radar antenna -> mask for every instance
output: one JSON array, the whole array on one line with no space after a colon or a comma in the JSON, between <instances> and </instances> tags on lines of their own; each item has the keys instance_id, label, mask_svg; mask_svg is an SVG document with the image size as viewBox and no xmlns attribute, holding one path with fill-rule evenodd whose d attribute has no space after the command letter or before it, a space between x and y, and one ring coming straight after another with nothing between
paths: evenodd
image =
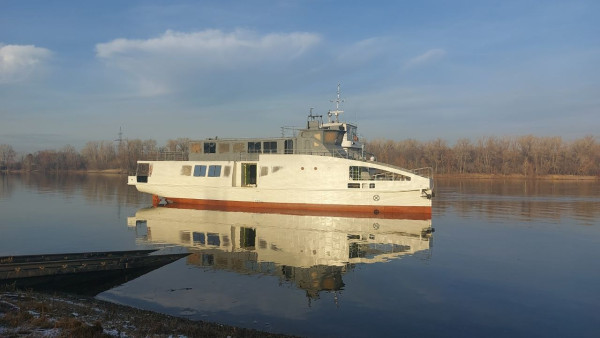
<instances>
[{"instance_id":1,"label":"radar antenna","mask_svg":"<svg viewBox=\"0 0 600 338\"><path fill-rule=\"evenodd\" d=\"M340 98L340 83L338 83L337 88L337 96L335 100L330 100L330 102L335 102L336 104L336 109L332 111L330 110L328 113L329 122L333 122L332 120L332 116L335 116L335 122L339 122L339 114L343 113L344 111L339 109L340 103L344 102L344 100Z\"/></svg>"}]
</instances>

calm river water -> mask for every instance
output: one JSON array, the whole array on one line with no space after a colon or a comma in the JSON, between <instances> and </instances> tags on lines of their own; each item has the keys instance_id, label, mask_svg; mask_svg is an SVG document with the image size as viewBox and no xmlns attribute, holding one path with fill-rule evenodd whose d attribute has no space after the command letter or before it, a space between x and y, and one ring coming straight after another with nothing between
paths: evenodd
<instances>
[{"instance_id":1,"label":"calm river water","mask_svg":"<svg viewBox=\"0 0 600 338\"><path fill-rule=\"evenodd\" d=\"M336 217L270 215L170 208L149 208L151 199L125 184L126 177L93 175L74 176L0 175L0 256L10 255L159 248L166 252L190 251L192 255L97 295L101 299L188 318L217 322L267 331L319 337L414 336L521 336L534 337L561 336L596 337L600 330L600 182L554 182L483 180L437 180L432 220L353 219ZM430 226L436 229L431 237L420 230Z\"/></svg>"}]
</instances>

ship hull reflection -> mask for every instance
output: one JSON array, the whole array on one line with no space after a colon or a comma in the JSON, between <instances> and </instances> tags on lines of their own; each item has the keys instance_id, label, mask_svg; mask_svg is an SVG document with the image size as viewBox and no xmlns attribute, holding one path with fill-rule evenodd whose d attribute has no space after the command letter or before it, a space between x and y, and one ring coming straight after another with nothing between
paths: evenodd
<instances>
[{"instance_id":1,"label":"ship hull reflection","mask_svg":"<svg viewBox=\"0 0 600 338\"><path fill-rule=\"evenodd\" d=\"M244 274L262 274L275 275L286 281L292 282L298 287L305 290L310 298L318 298L318 291L335 291L343 288L342 275L357 264L384 262L407 255L420 255L429 256L432 243L432 234L431 220L364 218L355 218L308 215L289 215L222 211L199 209L164 207L137 210L136 217L129 218L129 225L136 227L139 240L155 244L173 244L187 247L192 253L186 260L191 265L233 271Z\"/></svg>"}]
</instances>

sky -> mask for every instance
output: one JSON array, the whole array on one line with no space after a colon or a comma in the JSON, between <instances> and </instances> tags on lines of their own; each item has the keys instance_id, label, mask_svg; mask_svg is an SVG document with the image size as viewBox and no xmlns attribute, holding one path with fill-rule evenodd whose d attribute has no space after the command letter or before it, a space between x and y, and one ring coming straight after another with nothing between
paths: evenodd
<instances>
[{"instance_id":1,"label":"sky","mask_svg":"<svg viewBox=\"0 0 600 338\"><path fill-rule=\"evenodd\" d=\"M154 139L161 145L169 139L183 138L280 136L282 126L303 126L312 107L315 114L324 115L335 108L336 89L340 83L342 119L357 124L361 135L368 140L378 139L427 141L441 138L451 144L460 138L509 137L524 135L559 136L566 140L600 135L600 1L461 0L383 1L272 0L140 1L57 1L0 0L0 144L10 144L16 152L31 152L71 145L80 149L89 141L113 141L121 129L125 139Z\"/></svg>"}]
</instances>

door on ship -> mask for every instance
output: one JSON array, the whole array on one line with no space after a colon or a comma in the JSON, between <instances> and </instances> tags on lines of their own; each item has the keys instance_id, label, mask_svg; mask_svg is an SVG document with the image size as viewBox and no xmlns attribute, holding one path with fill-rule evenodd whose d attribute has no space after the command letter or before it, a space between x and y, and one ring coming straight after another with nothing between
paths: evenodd
<instances>
[{"instance_id":1,"label":"door on ship","mask_svg":"<svg viewBox=\"0 0 600 338\"><path fill-rule=\"evenodd\" d=\"M257 183L257 164L255 163L242 163L241 178L241 182L243 187L256 187Z\"/></svg>"}]
</instances>

